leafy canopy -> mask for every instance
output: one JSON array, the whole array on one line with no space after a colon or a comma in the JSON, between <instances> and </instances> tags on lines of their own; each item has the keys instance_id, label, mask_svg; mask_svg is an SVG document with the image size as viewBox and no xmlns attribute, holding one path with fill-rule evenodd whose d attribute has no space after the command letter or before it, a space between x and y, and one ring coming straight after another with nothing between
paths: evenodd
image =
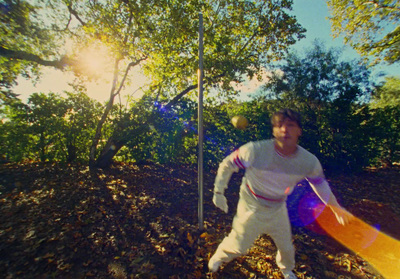
<instances>
[{"instance_id":1,"label":"leafy canopy","mask_svg":"<svg viewBox=\"0 0 400 279\"><path fill-rule=\"evenodd\" d=\"M325 45L319 41L315 41L312 49L306 51L304 56L300 56L295 52L290 53L282 65L278 66L279 70L273 72L271 79L265 86L265 94L271 98L289 101L296 100L300 100L306 102L309 106L318 105L324 102L330 102L343 100L349 103L368 100L371 89L371 85L369 79L370 71L359 61L341 61L341 51L334 48L326 49Z\"/></svg>"},{"instance_id":2,"label":"leafy canopy","mask_svg":"<svg viewBox=\"0 0 400 279\"><path fill-rule=\"evenodd\" d=\"M1 61L19 65L24 71L29 65L53 67L57 69L74 72L77 76L82 77L88 74L82 64L82 54L86 48L95 45L103 45L109 50L109 67L103 70L114 74L110 83L110 98L98 123L90 151L90 161L94 161L102 134L103 125L107 122L114 103L114 98L120 94L123 88L127 88L136 81L132 69L142 70L151 82L145 97L153 100L150 105L158 101L173 107L197 87L199 12L204 14L204 45L205 93L214 88L220 94L230 96L236 94L231 82L240 82L245 75L252 77L260 74L261 69L273 61L281 59L291 45L304 36L305 31L297 22L296 18L287 13L291 8L293 1L285 0L205 0L152 0L144 1L124 0L87 1L79 0L50 0L24 1L8 0L5 7L7 18L3 20L0 53ZM20 9L24 8L23 20L14 20L15 26L5 24L19 14ZM29 23L30 29L26 30L21 23ZM22 71L14 71L14 77ZM0 64L3 70L5 64Z\"/></svg>"},{"instance_id":3,"label":"leafy canopy","mask_svg":"<svg viewBox=\"0 0 400 279\"><path fill-rule=\"evenodd\" d=\"M366 155L367 138L361 124L364 119L356 114L360 105L369 99L371 90L370 73L366 67L356 61L343 61L340 56L341 52L336 49L326 49L324 45L317 41L312 49L306 51L302 57L295 53L291 53L283 64L279 66L279 71L275 71L261 94L266 95L267 99L273 99L283 107L290 107L300 111L304 119L303 132L301 139L301 144L320 158L323 165L333 171L353 170L361 168L368 163Z\"/></svg>"},{"instance_id":4,"label":"leafy canopy","mask_svg":"<svg viewBox=\"0 0 400 279\"><path fill-rule=\"evenodd\" d=\"M200 12L204 14L206 87L210 84L223 85L223 89L231 89L228 84L233 80L240 81L243 74L255 76L265 64L283 57L288 47L304 36L305 31L297 22L295 17L289 15L286 11L291 9L292 1L280 0L235 1L231 0L209 1L192 0L184 1L157 0L141 1L82 1L78 0L54 1L23 1L7 0L2 6L2 33L0 57L4 63L22 64L11 80L29 65L51 66L62 70L72 70L79 75L85 75L79 65L81 52L88 46L101 43L107 47L114 62L108 70L115 73L117 69L120 78L116 85L129 85L129 74L126 79L120 79L124 74L128 74L127 67L140 65L152 82L152 88L164 88L161 92L171 98L196 83L198 60L198 21ZM73 47L65 49L66 42ZM2 70L6 69L5 64L0 64Z\"/></svg>"},{"instance_id":5,"label":"leafy canopy","mask_svg":"<svg viewBox=\"0 0 400 279\"><path fill-rule=\"evenodd\" d=\"M371 107L375 108L396 107L400 107L400 77L387 77L382 85L378 86L375 91L371 103Z\"/></svg>"},{"instance_id":6,"label":"leafy canopy","mask_svg":"<svg viewBox=\"0 0 400 279\"><path fill-rule=\"evenodd\" d=\"M330 19L334 36L344 35L344 39L345 43L349 44L363 56L371 56L375 57L375 63L384 60L391 64L400 61L400 2L397 0L375 0L371 1L359 0L331 0L327 2L331 13Z\"/></svg>"}]
</instances>

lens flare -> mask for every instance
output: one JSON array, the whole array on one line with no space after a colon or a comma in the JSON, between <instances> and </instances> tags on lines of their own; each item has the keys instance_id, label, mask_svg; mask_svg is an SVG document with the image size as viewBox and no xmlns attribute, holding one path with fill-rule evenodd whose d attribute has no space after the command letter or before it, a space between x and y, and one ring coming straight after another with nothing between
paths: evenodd
<instances>
[{"instance_id":1,"label":"lens flare","mask_svg":"<svg viewBox=\"0 0 400 279\"><path fill-rule=\"evenodd\" d=\"M396 279L400 278L400 242L397 240L392 238L381 232L376 228L355 217L350 223L344 226L339 224L331 210L319 206L314 209L316 221L329 235L348 248L362 257L372 265L387 279Z\"/></svg>"},{"instance_id":2,"label":"lens flare","mask_svg":"<svg viewBox=\"0 0 400 279\"><path fill-rule=\"evenodd\" d=\"M291 196L289 196L289 206L288 206L290 213L291 221L294 226L299 227L305 227L310 230L314 232L319 234L326 235L326 233L315 221L318 216L319 212L315 209L318 209L320 212L325 206L317 196L313 193L307 193L302 195L298 202L295 200L291 200Z\"/></svg>"}]
</instances>

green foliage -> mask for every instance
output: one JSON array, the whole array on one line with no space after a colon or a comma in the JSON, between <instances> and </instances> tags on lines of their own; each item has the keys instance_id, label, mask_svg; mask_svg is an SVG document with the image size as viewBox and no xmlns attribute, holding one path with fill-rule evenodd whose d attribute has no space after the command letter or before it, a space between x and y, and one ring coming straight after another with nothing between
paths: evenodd
<instances>
[{"instance_id":1,"label":"green foliage","mask_svg":"<svg viewBox=\"0 0 400 279\"><path fill-rule=\"evenodd\" d=\"M288 47L304 36L305 31L287 11L291 9L292 1L281 0L277 1L264 0L250 1L201 1L197 0L181 1L28 1L9 1L5 7L11 7L6 15L9 19L20 16L19 12L23 10L21 23L26 25L3 25L4 38L8 41L0 55L4 62L16 60L27 65L37 65L50 66L66 70L71 70L82 79L88 75L80 60L80 55L86 47L99 44L108 47L113 65L108 70L114 74L109 101L97 125L90 152L90 160L94 162L94 157L99 154L106 154L108 150L96 151L100 141L106 133L114 136L114 132L103 131L113 107L114 99L124 87L128 86L135 80L130 70L139 66L152 82L146 93L156 101L160 96L172 106L197 87L199 11L204 15L204 35L206 48L204 52L205 70L205 88L214 87L219 94L231 95L235 94L230 81L240 81L243 75L256 76L265 64L283 57ZM66 39L73 46L67 49L64 43ZM116 134L130 134L127 126L128 131ZM11 39L17 34L18 41ZM28 69L22 63L21 69ZM21 71L13 70L17 75ZM107 142L111 144L111 137ZM110 148L106 143L105 148Z\"/></svg>"},{"instance_id":2,"label":"green foliage","mask_svg":"<svg viewBox=\"0 0 400 279\"><path fill-rule=\"evenodd\" d=\"M303 58L294 53L290 54L284 64L280 66L280 70L274 72L270 82L265 85L265 95L281 103L282 107L294 108L302 113L304 123L301 144L321 159L323 165L331 171L351 171L360 169L368 164L368 157L365 156L368 145L364 143L365 135L361 125L365 119L357 114L360 104L365 101L369 100L371 85L369 79L369 72L366 67L354 61L350 62L340 61L340 52L333 49L327 50L320 43L316 42L313 49L306 52Z\"/></svg>"},{"instance_id":3,"label":"green foliage","mask_svg":"<svg viewBox=\"0 0 400 279\"><path fill-rule=\"evenodd\" d=\"M206 87L213 86L227 90L233 91L229 83L233 80L240 80L243 73L254 77L265 63L282 58L288 46L295 43L296 39L302 38L305 30L301 28L294 18L289 16L284 10L291 8L291 1L184 1L166 2L158 1L159 9L152 18L152 31L151 40L153 44L162 46L161 50L152 53L145 65L145 72L152 76L155 86L161 86L169 89L162 92L172 97L197 81L198 53L198 12L202 11L204 18L204 63Z\"/></svg>"},{"instance_id":4,"label":"green foliage","mask_svg":"<svg viewBox=\"0 0 400 279\"><path fill-rule=\"evenodd\" d=\"M37 57L44 59L53 58L57 53L57 49L64 44L62 41L57 40L63 32L60 30L50 30L45 27L44 20L40 13L43 7L39 1L27 1L5 0L0 3L0 7L1 11L0 16L0 86L8 88L15 85L15 81L19 74L27 78L39 76L39 71Z\"/></svg>"},{"instance_id":5,"label":"green foliage","mask_svg":"<svg viewBox=\"0 0 400 279\"><path fill-rule=\"evenodd\" d=\"M292 1L236 1L197 1L7 1L1 3L0 35L1 112L3 118L0 126L1 138L1 154L9 160L35 159L65 161L85 161L103 157L110 161L119 150L119 160L141 161L148 160L163 163L185 163L192 164L197 162L197 106L191 93L197 86L199 11L204 15L204 45L205 93L213 91L230 102L222 104L208 98L204 108L205 160L206 166L214 166L226 155L245 142L272 137L269 117L272 112L283 107L293 107L304 115L304 131L301 144L321 158L323 165L331 170L357 170L368 164L374 157L396 160L398 144L397 106L387 106L398 103L398 80L390 79L377 89L373 99L375 106L368 107L371 88L368 69L356 61L341 61L339 52L326 49L319 43L303 57L293 53L286 57L286 62L275 71L262 96L250 102L231 101L236 93L232 82L241 82L244 76L259 78L261 70L271 62L285 57L287 48L303 36L304 30L287 11L291 9ZM104 107L89 99L80 89L64 98L56 94L33 94L26 106L18 101L10 89L18 75L33 76L39 73L38 65L73 71L83 81L88 74L79 59L85 47L103 45L109 50L113 65L104 71L114 72L108 105ZM385 48L379 41L371 43L375 36L370 30L378 30L382 21L398 23L397 6L391 1L370 2L360 6L358 1L353 1L359 9L376 7L372 12L362 11L365 16L361 20L359 10L349 8L352 1L330 1L331 6L335 5L346 10L333 20L344 28L355 27L347 39L366 54L377 54L380 50L389 62L396 62L398 51L389 46L397 43L397 29L384 37L389 47ZM142 99L134 101L126 108L114 105L114 98L136 81L131 71L140 67L151 82ZM233 128L229 119L238 114L244 115L250 122L248 129L241 131ZM369 31L356 40L359 30ZM73 46L67 50L65 41Z\"/></svg>"},{"instance_id":6,"label":"green foliage","mask_svg":"<svg viewBox=\"0 0 400 279\"><path fill-rule=\"evenodd\" d=\"M146 132L131 138L127 145L130 151L131 160L139 162L148 161L163 163L186 164L196 164L198 156L198 133L197 104L189 99L185 99L180 102L179 106L169 109L160 103L153 104L154 108L147 120L152 119L152 123ZM209 168L216 167L223 158L243 144L251 140L259 140L271 137L271 127L269 121L269 115L270 111L266 110L266 105L257 101L247 102L241 102L233 101L229 103L220 104L210 99L204 104L204 161L205 167ZM232 116L241 114L248 118L250 124L246 130L242 131L234 128L231 122Z\"/></svg>"},{"instance_id":7,"label":"green foliage","mask_svg":"<svg viewBox=\"0 0 400 279\"><path fill-rule=\"evenodd\" d=\"M67 93L68 98L63 98L56 94L52 93L48 94L38 93L32 94L28 101L28 104L16 103L5 106L3 113L3 120L0 127L2 134L2 138L1 153L4 158L11 161L19 161L27 159L45 161L61 161L65 162L82 161L88 161L88 151L90 143L90 138L93 136L95 125L101 109L100 105L92 100L83 93Z\"/></svg>"},{"instance_id":8,"label":"green foliage","mask_svg":"<svg viewBox=\"0 0 400 279\"><path fill-rule=\"evenodd\" d=\"M372 145L376 153L375 160L377 164L391 165L395 162L398 162L400 158L400 153L398 152L400 145L400 121L399 123L400 115L400 79L396 77L387 77L385 82L376 88L373 95L372 101L369 106L371 118L368 124L373 127Z\"/></svg>"},{"instance_id":9,"label":"green foliage","mask_svg":"<svg viewBox=\"0 0 400 279\"><path fill-rule=\"evenodd\" d=\"M375 164L382 164L386 166L391 166L394 162L398 162L400 158L400 139L400 106L388 106L387 107L375 109L371 111L372 116L370 125L373 125L374 131L371 144L375 149L377 153L375 159Z\"/></svg>"},{"instance_id":10,"label":"green foliage","mask_svg":"<svg viewBox=\"0 0 400 279\"><path fill-rule=\"evenodd\" d=\"M328 4L331 14L330 18L332 25L332 29L335 36L344 35L344 40L354 48L361 54L365 56L371 55L375 57L377 62L382 59L390 63L394 63L400 61L400 53L399 49L400 37L400 3L396 0L372 1L348 0L329 0Z\"/></svg>"},{"instance_id":11,"label":"green foliage","mask_svg":"<svg viewBox=\"0 0 400 279\"><path fill-rule=\"evenodd\" d=\"M204 117L205 119L204 127L205 131L204 160L207 167L216 167L222 160L226 156L242 145L250 141L262 140L271 137L271 129L269 111L267 108L266 103L260 102L256 100L247 102L231 101L229 103L217 104L210 100L205 109ZM231 118L237 115L242 115L248 119L249 123L248 127L244 130L238 130L231 124Z\"/></svg>"},{"instance_id":12,"label":"green foliage","mask_svg":"<svg viewBox=\"0 0 400 279\"><path fill-rule=\"evenodd\" d=\"M196 103L189 100L184 100L177 106L168 110L162 102L155 102L145 97L135 105L130 115L134 115L135 119L131 119L129 125L131 131L125 135L129 139L124 139L127 143L130 160L139 162L146 161L153 161L163 163L179 162L184 163L192 163L193 155L196 155L195 149L197 145L195 134L194 117L195 113ZM137 125L132 125L133 121ZM188 154L193 151L192 155ZM143 129L144 125L147 128Z\"/></svg>"},{"instance_id":13,"label":"green foliage","mask_svg":"<svg viewBox=\"0 0 400 279\"><path fill-rule=\"evenodd\" d=\"M400 77L386 77L385 82L376 88L372 98L371 107L376 108L393 107L400 106Z\"/></svg>"},{"instance_id":14,"label":"green foliage","mask_svg":"<svg viewBox=\"0 0 400 279\"><path fill-rule=\"evenodd\" d=\"M59 128L60 127L64 126L64 115L66 114L67 108L65 102L58 95L51 93L47 95L35 93L31 95L28 101L29 109L27 115L27 120L29 127L30 134L35 138L36 145L35 150L37 150L39 159L43 162L49 160L51 161L62 156L56 153L63 151L60 147Z\"/></svg>"},{"instance_id":15,"label":"green foliage","mask_svg":"<svg viewBox=\"0 0 400 279\"><path fill-rule=\"evenodd\" d=\"M98 118L99 118L102 111L102 106L97 102L89 98L85 93L81 92L73 93L67 92L66 104L68 109L64 116L65 121L62 127L63 145L66 150L66 161L71 162L77 161L84 162L88 162L88 151L90 147L90 141L93 137Z\"/></svg>"},{"instance_id":16,"label":"green foliage","mask_svg":"<svg viewBox=\"0 0 400 279\"><path fill-rule=\"evenodd\" d=\"M8 105L2 105L0 128L0 157L4 160L18 162L30 157L32 153L31 152L32 147L31 143L32 137L28 132L28 128L29 126L26 120L26 106L21 102L16 101Z\"/></svg>"},{"instance_id":17,"label":"green foliage","mask_svg":"<svg viewBox=\"0 0 400 279\"><path fill-rule=\"evenodd\" d=\"M204 160L206 168L215 168L224 157L241 145L249 141L271 138L270 114L284 107L294 108L303 114L303 133L301 144L320 158L324 167L331 172L357 171L373 163L391 164L399 159L399 124L400 114L397 102L397 78L390 78L376 89L369 104L371 87L368 70L356 61L340 61L340 53L333 49L326 50L323 45L316 43L314 47L303 56L292 53L273 73L262 94L252 101L241 102L230 99L226 104L210 98L204 104ZM33 94L26 105L18 101L6 103L2 109L0 154L6 159L16 161L27 159L65 161L87 161L90 144L103 108L87 97L82 88L78 87L75 93L67 93L67 99L55 94ZM99 145L105 150L119 151L117 160L138 162L149 161L167 164L196 164L198 155L197 144L197 102L186 96L173 106L169 106L169 98L161 92L155 97L147 93L142 99L132 102L131 107L112 105ZM243 131L234 128L230 119L236 115L244 115L249 121L249 127Z\"/></svg>"}]
</instances>

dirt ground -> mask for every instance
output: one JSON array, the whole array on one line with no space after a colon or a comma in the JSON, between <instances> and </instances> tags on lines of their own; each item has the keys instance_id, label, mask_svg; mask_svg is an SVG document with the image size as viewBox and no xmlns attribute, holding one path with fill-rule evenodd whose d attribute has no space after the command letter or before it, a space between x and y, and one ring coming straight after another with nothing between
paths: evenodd
<instances>
[{"instance_id":1,"label":"dirt ground","mask_svg":"<svg viewBox=\"0 0 400 279\"><path fill-rule=\"evenodd\" d=\"M118 164L109 169L91 172L86 166L27 163L23 164L4 164L0 166L0 273L2 278L180 278L282 278L275 262L276 249L268 235L261 236L248 254L233 261L214 274L208 273L207 262L219 243L230 230L237 201L241 174L233 175L227 194L230 211L225 215L212 204L212 189L216 171L207 171L204 178L204 230L200 232L198 224L198 190L196 169L188 166L167 166L152 164ZM289 198L288 205L292 223L294 244L296 248L296 275L300 278L383 278L373 266L360 256L342 245L326 233L307 213L312 202L318 200L306 183L301 183ZM394 238L400 241L400 167L388 169L371 169L357 175L331 177L329 182L340 203L356 216Z\"/></svg>"}]
</instances>

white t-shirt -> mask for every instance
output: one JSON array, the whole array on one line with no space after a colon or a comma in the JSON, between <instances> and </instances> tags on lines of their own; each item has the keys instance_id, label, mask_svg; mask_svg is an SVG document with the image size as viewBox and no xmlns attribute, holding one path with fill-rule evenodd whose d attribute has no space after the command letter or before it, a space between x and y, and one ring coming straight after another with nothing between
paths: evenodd
<instances>
[{"instance_id":1,"label":"white t-shirt","mask_svg":"<svg viewBox=\"0 0 400 279\"><path fill-rule=\"evenodd\" d=\"M224 191L227 187L232 174L240 169L245 169L245 174L242 181L241 190L262 204L269 206L275 203L280 203L285 201L288 195L292 193L296 185L302 180L307 179L313 189L325 204L328 202L331 192L328 184L324 176L322 167L318 159L312 154L300 146L298 146L296 153L291 156L286 157L279 154L276 150L274 144L274 140L262 140L264 141L250 142L242 146L223 160L220 164L215 182L215 191Z\"/></svg>"}]
</instances>

